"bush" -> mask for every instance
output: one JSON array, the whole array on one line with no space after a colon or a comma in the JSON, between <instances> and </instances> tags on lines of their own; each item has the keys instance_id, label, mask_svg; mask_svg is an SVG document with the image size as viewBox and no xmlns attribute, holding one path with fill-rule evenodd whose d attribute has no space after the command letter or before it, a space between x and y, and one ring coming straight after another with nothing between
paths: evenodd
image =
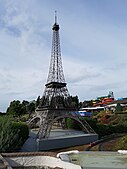
<instances>
[{"instance_id":1,"label":"bush","mask_svg":"<svg viewBox=\"0 0 127 169\"><path fill-rule=\"evenodd\" d=\"M72 129L81 130L82 128L82 126L79 122L69 118L67 118L67 127ZM88 124L89 122L89 124L93 129L97 128L97 123L96 119L90 118L84 118L85 122L86 120Z\"/></svg>"},{"instance_id":2,"label":"bush","mask_svg":"<svg viewBox=\"0 0 127 169\"><path fill-rule=\"evenodd\" d=\"M102 137L113 134L114 133L126 133L127 131L127 126L123 125L109 125L97 124L97 128L95 130L96 133L99 134L99 137Z\"/></svg>"},{"instance_id":3,"label":"bush","mask_svg":"<svg viewBox=\"0 0 127 169\"><path fill-rule=\"evenodd\" d=\"M119 124L115 125L111 125L96 123L98 122L94 119L90 118L85 118L85 119L93 129L99 136L100 138L114 133L126 133L127 131L127 123Z\"/></svg>"},{"instance_id":4,"label":"bush","mask_svg":"<svg viewBox=\"0 0 127 169\"><path fill-rule=\"evenodd\" d=\"M92 118L85 118L83 119L87 121L87 122L99 136L99 138L110 135L114 133L127 133L127 123L120 124L114 125L110 125L97 123L97 120ZM78 122L68 118L67 120L67 124L68 128L79 130L81 130L81 127L79 123Z\"/></svg>"},{"instance_id":5,"label":"bush","mask_svg":"<svg viewBox=\"0 0 127 169\"><path fill-rule=\"evenodd\" d=\"M76 121L72 119L68 118L67 117L66 124L67 122L67 127L71 129L81 130L80 124Z\"/></svg>"},{"instance_id":6,"label":"bush","mask_svg":"<svg viewBox=\"0 0 127 169\"><path fill-rule=\"evenodd\" d=\"M86 120L87 123L94 129L98 128L97 127L97 120L93 118L91 118L85 117L84 120Z\"/></svg>"},{"instance_id":7,"label":"bush","mask_svg":"<svg viewBox=\"0 0 127 169\"><path fill-rule=\"evenodd\" d=\"M120 138L118 142L117 142L115 146L115 150L120 150L118 149L123 150L127 150L127 136L123 136L125 137Z\"/></svg>"},{"instance_id":8,"label":"bush","mask_svg":"<svg viewBox=\"0 0 127 169\"><path fill-rule=\"evenodd\" d=\"M12 125L14 130L18 130L18 134L20 139L21 139L22 143L24 143L28 137L29 133L29 131L28 127L25 123L21 122L13 122Z\"/></svg>"},{"instance_id":9,"label":"bush","mask_svg":"<svg viewBox=\"0 0 127 169\"><path fill-rule=\"evenodd\" d=\"M26 125L22 123L13 122L12 119L6 116L4 117L0 117L0 152L12 152L17 150L20 149L20 148L28 137L29 131L27 125Z\"/></svg>"}]
</instances>

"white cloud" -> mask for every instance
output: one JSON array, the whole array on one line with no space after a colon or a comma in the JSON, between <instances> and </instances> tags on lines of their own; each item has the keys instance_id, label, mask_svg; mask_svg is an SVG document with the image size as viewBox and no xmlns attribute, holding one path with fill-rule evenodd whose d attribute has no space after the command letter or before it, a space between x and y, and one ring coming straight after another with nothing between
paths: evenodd
<instances>
[{"instance_id":1,"label":"white cloud","mask_svg":"<svg viewBox=\"0 0 127 169\"><path fill-rule=\"evenodd\" d=\"M52 33L51 28L54 20L53 15L57 7L58 10L58 23L60 23L60 31L63 65L66 81L67 81L70 94L74 95L78 95L81 100L93 98L99 95L106 95L109 90L113 90L116 97L125 96L127 91L126 86L126 76L127 68L126 64L127 58L127 50L126 46L127 42L127 31L123 21L115 20L114 16L105 4L106 1L101 4L105 10L102 13L99 6L99 1L96 1L97 5L94 6L89 2L81 0L80 2L74 1L54 1L46 0L48 1L34 0L1 0L0 11L0 77L0 91L1 95L0 100L0 110L5 110L10 101L14 99L35 99L38 95L42 95L48 72L50 58ZM115 14L118 16L122 15L125 20L126 11L122 11L117 13L119 6L114 6ZM108 9L110 13L106 13Z\"/></svg>"}]
</instances>

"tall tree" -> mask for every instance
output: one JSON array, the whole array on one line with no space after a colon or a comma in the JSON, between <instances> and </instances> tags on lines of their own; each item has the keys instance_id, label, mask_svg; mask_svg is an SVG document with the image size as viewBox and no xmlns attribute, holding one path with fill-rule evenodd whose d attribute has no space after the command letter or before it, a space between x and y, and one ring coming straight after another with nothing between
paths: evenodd
<instances>
[{"instance_id":1,"label":"tall tree","mask_svg":"<svg viewBox=\"0 0 127 169\"><path fill-rule=\"evenodd\" d=\"M28 112L31 113L35 111L35 102L30 102L28 106Z\"/></svg>"},{"instance_id":2,"label":"tall tree","mask_svg":"<svg viewBox=\"0 0 127 169\"><path fill-rule=\"evenodd\" d=\"M79 101L78 96L70 96L72 101L72 103L71 103L75 108L79 108Z\"/></svg>"},{"instance_id":3,"label":"tall tree","mask_svg":"<svg viewBox=\"0 0 127 169\"><path fill-rule=\"evenodd\" d=\"M5 112L9 115L14 115L18 116L22 114L22 106L19 100L15 100L11 102L9 107L7 108L7 112Z\"/></svg>"}]
</instances>

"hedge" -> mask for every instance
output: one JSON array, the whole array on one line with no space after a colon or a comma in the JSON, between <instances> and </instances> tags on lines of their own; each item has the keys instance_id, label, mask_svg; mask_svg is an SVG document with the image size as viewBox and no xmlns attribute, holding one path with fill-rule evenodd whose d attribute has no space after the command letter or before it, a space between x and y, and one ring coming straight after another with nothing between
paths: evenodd
<instances>
[{"instance_id":1,"label":"hedge","mask_svg":"<svg viewBox=\"0 0 127 169\"><path fill-rule=\"evenodd\" d=\"M29 132L28 126L26 124L19 122L13 122L13 119L6 116L2 117L0 117L0 152L13 152L19 150L27 138L28 138Z\"/></svg>"},{"instance_id":2,"label":"hedge","mask_svg":"<svg viewBox=\"0 0 127 169\"><path fill-rule=\"evenodd\" d=\"M115 133L127 133L127 125L124 124L110 125L97 123L96 119L88 118L84 118L84 120L86 120L93 129L99 136L99 138ZM71 119L67 119L67 124L68 128L76 129L79 130L77 129L81 130L81 128L79 124L77 124L79 123Z\"/></svg>"}]
</instances>

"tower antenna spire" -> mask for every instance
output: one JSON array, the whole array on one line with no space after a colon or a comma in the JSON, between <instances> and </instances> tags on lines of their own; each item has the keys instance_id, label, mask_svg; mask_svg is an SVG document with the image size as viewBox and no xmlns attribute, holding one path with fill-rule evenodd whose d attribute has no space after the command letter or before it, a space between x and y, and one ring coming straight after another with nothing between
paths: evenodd
<instances>
[{"instance_id":1,"label":"tower antenna spire","mask_svg":"<svg viewBox=\"0 0 127 169\"><path fill-rule=\"evenodd\" d=\"M55 9L55 23L57 23L57 11Z\"/></svg>"}]
</instances>

